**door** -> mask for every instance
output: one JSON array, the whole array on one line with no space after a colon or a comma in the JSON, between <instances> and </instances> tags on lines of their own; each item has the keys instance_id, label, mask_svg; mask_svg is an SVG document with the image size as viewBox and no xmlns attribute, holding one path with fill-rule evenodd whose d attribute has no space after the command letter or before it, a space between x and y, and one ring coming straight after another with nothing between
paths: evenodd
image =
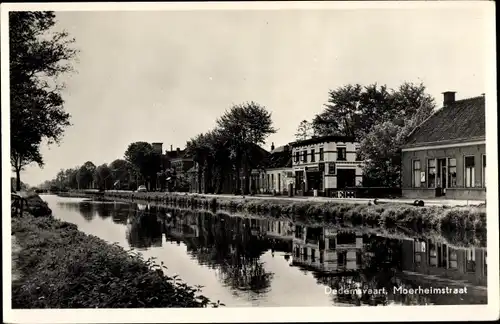
<instances>
[{"instance_id":1,"label":"door","mask_svg":"<svg viewBox=\"0 0 500 324\"><path fill-rule=\"evenodd\" d=\"M445 158L441 159L437 159L437 172L436 187L438 188L442 188L440 195L443 196L445 195L447 186L447 160L448 159Z\"/></svg>"},{"instance_id":2,"label":"door","mask_svg":"<svg viewBox=\"0 0 500 324\"><path fill-rule=\"evenodd\" d=\"M337 172L337 188L339 189L343 189L347 187L354 187L355 185L355 170L353 169L338 169Z\"/></svg>"}]
</instances>

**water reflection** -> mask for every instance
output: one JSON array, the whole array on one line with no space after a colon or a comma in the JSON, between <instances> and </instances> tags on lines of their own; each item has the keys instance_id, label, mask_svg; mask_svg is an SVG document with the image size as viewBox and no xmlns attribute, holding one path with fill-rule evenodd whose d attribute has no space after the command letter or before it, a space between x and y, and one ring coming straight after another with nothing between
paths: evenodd
<instances>
[{"instance_id":1,"label":"water reflection","mask_svg":"<svg viewBox=\"0 0 500 324\"><path fill-rule=\"evenodd\" d=\"M333 304L370 305L480 304L486 302L486 249L477 247L459 247L445 243L440 239L427 239L408 237L390 238L359 228L328 227L319 225L294 223L286 219L273 219L178 209L148 204L103 204L87 203L73 204L67 203L64 208L77 208L86 221L91 221L96 213L103 219L111 218L113 223L127 225L126 238L131 247L142 249L162 246L163 240L185 246L188 254L201 265L214 269L220 282L234 291L247 293L253 299L258 299L270 293L273 279L281 274L268 270L263 255L269 253L273 259L276 252L288 266L313 275L318 285L325 287ZM446 293L401 293L406 289L460 287L470 286L468 294Z\"/></svg>"}]
</instances>

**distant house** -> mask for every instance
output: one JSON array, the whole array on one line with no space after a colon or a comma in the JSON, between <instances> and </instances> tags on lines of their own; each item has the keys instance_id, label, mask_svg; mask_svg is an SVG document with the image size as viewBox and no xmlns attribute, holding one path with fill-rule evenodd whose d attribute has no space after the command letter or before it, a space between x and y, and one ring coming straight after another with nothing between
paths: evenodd
<instances>
[{"instance_id":1,"label":"distant house","mask_svg":"<svg viewBox=\"0 0 500 324\"><path fill-rule=\"evenodd\" d=\"M295 142L290 144L292 148L292 168L295 181L294 188L297 194L311 195L315 189L319 195L330 196L337 196L338 191L362 185L362 170L364 161L359 161L357 151L360 145L352 137L340 136L323 136Z\"/></svg>"},{"instance_id":2,"label":"distant house","mask_svg":"<svg viewBox=\"0 0 500 324\"><path fill-rule=\"evenodd\" d=\"M421 198L444 197L448 199L471 199L484 200L486 196L486 149L485 126L485 97L482 96L455 101L455 92L444 92L443 108L438 110L412 132L402 150L402 188L403 196L409 198Z\"/></svg>"},{"instance_id":3,"label":"distant house","mask_svg":"<svg viewBox=\"0 0 500 324\"><path fill-rule=\"evenodd\" d=\"M261 175L264 171L263 170L264 163L270 153L258 145L252 144L249 153L249 162L250 172L249 177L250 191L257 192L260 185L259 179L261 179ZM199 170L197 162L193 162L188 170L186 170L189 176L189 192L198 192L207 193L209 189L208 184L205 178L205 169L201 170L201 175L197 174ZM216 183L215 175L212 175L212 189L219 191L216 193L227 194L234 194L237 186L237 181L236 171L233 166L231 172L224 173L223 182L221 183ZM241 167L239 178L240 180L241 189L244 189L245 177L243 167Z\"/></svg>"},{"instance_id":4,"label":"distant house","mask_svg":"<svg viewBox=\"0 0 500 324\"><path fill-rule=\"evenodd\" d=\"M290 145L286 145L275 148L273 143L271 147L271 151L262 164L263 165L262 170L257 170L252 175L252 188L258 188L256 191L260 193L266 193L287 194L289 190L289 186L292 185L292 191L293 189L293 183L294 179L292 169L292 153Z\"/></svg>"}]
</instances>

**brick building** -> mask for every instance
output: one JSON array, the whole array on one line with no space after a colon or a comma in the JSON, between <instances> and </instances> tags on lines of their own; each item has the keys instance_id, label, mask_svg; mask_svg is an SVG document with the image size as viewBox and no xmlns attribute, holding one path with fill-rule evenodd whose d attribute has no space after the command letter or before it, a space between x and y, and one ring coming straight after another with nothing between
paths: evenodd
<instances>
[{"instance_id":1,"label":"brick building","mask_svg":"<svg viewBox=\"0 0 500 324\"><path fill-rule=\"evenodd\" d=\"M402 150L402 193L405 198L425 198L442 197L448 199L462 199L485 200L486 196L486 149L485 126L485 95L461 100L455 100L455 92L444 92L443 107L436 112L412 132Z\"/></svg>"}]
</instances>

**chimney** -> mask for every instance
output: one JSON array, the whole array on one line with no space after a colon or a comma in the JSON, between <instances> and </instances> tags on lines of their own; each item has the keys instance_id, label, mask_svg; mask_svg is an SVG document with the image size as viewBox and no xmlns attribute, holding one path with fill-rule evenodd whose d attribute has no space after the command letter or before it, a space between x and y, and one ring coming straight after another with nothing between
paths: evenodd
<instances>
[{"instance_id":1,"label":"chimney","mask_svg":"<svg viewBox=\"0 0 500 324\"><path fill-rule=\"evenodd\" d=\"M180 148L178 146L176 149L177 153L180 153Z\"/></svg>"},{"instance_id":2,"label":"chimney","mask_svg":"<svg viewBox=\"0 0 500 324\"><path fill-rule=\"evenodd\" d=\"M455 93L457 92L449 91L445 91L447 92L443 92L443 105L444 107L449 106L449 105L454 103L455 101Z\"/></svg>"},{"instance_id":3,"label":"chimney","mask_svg":"<svg viewBox=\"0 0 500 324\"><path fill-rule=\"evenodd\" d=\"M272 142L271 147L271 151L273 151L275 149L274 142Z\"/></svg>"},{"instance_id":4,"label":"chimney","mask_svg":"<svg viewBox=\"0 0 500 324\"><path fill-rule=\"evenodd\" d=\"M173 145L170 145L170 151L173 151Z\"/></svg>"}]
</instances>

